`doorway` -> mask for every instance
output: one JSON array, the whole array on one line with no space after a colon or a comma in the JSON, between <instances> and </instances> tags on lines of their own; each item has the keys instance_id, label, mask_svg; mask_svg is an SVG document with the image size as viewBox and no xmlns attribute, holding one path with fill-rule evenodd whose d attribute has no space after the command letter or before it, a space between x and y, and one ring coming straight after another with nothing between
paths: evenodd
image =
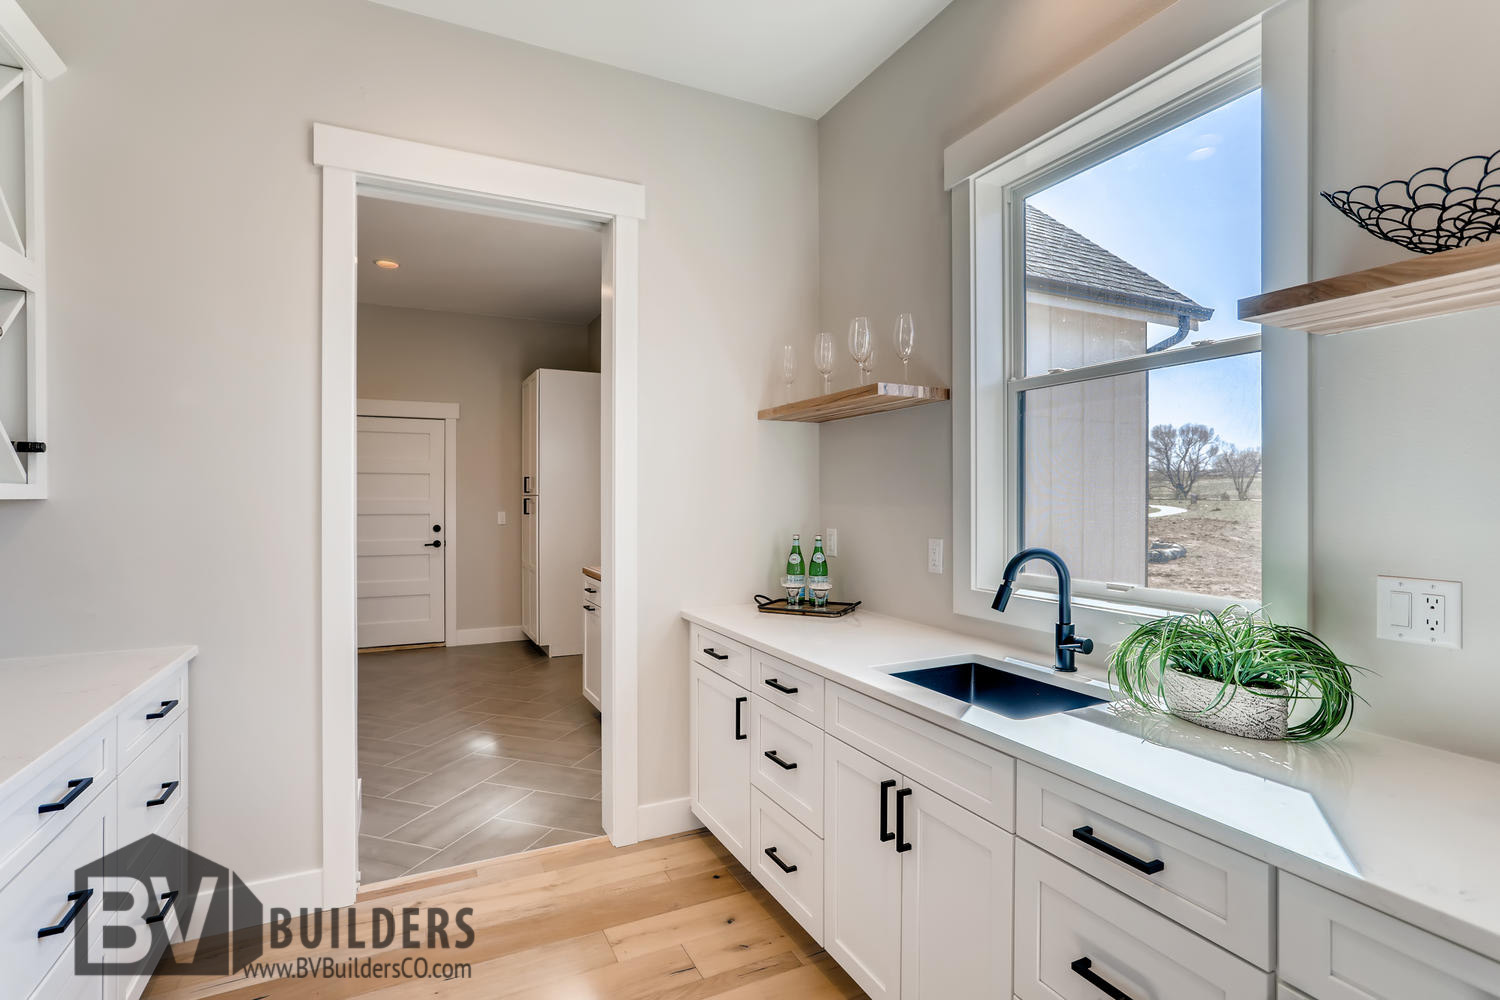
<instances>
[{"instance_id":1,"label":"doorway","mask_svg":"<svg viewBox=\"0 0 1500 1000\"><path fill-rule=\"evenodd\" d=\"M326 126L314 126L314 162L323 169L323 426L322 525L324 906L351 904L357 891L357 634L355 458L357 441L355 371L357 207L360 196L589 229L597 234L602 252L599 340L601 376L600 438L605 458L601 472L600 571L615 582L601 619L603 721L599 752L603 828L618 847L636 842L638 825L636 741L636 596L633 585L638 560L634 525L638 506L636 430L637 233L644 210L644 191L638 185ZM526 663L509 663L509 671L526 670Z\"/></svg>"}]
</instances>

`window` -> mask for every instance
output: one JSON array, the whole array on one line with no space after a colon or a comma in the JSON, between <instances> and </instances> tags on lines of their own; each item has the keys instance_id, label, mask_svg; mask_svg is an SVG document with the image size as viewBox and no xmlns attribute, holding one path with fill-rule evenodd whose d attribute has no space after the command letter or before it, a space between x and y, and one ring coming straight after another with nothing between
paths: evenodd
<instances>
[{"instance_id":1,"label":"window","mask_svg":"<svg viewBox=\"0 0 1500 1000\"><path fill-rule=\"evenodd\" d=\"M1262 413L1261 330L1236 318L1237 300L1261 289L1261 102L1258 36L1227 46L1090 114L972 178L970 489L971 584L992 590L1009 555L1029 545L1054 549L1068 562L1079 596L1153 609L1260 605L1262 598ZM1027 585L1045 590L1051 571L1033 563Z\"/></svg>"}]
</instances>

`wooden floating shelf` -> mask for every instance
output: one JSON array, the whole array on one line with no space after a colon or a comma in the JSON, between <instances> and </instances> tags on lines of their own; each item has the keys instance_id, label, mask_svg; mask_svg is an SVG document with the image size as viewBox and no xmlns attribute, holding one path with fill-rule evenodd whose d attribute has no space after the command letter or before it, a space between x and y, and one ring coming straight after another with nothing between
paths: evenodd
<instances>
[{"instance_id":1,"label":"wooden floating shelf","mask_svg":"<svg viewBox=\"0 0 1500 1000\"><path fill-rule=\"evenodd\" d=\"M1303 330L1315 334L1333 334L1500 304L1500 240L1436 253L1239 300L1238 315L1241 320L1284 329Z\"/></svg>"},{"instance_id":2,"label":"wooden floating shelf","mask_svg":"<svg viewBox=\"0 0 1500 1000\"><path fill-rule=\"evenodd\" d=\"M948 400L951 392L947 388L911 385L886 382L876 382L870 384L798 401L759 411L758 417L762 420L791 421L819 423L877 413Z\"/></svg>"}]
</instances>

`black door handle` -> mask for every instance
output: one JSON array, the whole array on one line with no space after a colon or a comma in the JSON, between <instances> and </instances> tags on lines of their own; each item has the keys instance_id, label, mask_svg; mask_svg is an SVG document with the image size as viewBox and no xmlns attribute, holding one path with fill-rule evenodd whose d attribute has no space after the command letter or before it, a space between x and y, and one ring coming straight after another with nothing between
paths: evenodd
<instances>
[{"instance_id":1,"label":"black door handle","mask_svg":"<svg viewBox=\"0 0 1500 1000\"><path fill-rule=\"evenodd\" d=\"M905 840L905 799L914 793L912 788L902 788L896 792L896 852L902 853L912 850L913 844Z\"/></svg>"},{"instance_id":2,"label":"black door handle","mask_svg":"<svg viewBox=\"0 0 1500 1000\"><path fill-rule=\"evenodd\" d=\"M1099 990L1112 1000L1133 1000L1130 996L1091 970L1091 960L1085 956L1071 962L1071 969L1077 974Z\"/></svg>"},{"instance_id":3,"label":"black door handle","mask_svg":"<svg viewBox=\"0 0 1500 1000\"><path fill-rule=\"evenodd\" d=\"M888 793L891 788L895 787L898 782L894 779L888 779L880 782L880 838L881 842L887 842L896 838L896 834L889 831L889 800Z\"/></svg>"},{"instance_id":4,"label":"black door handle","mask_svg":"<svg viewBox=\"0 0 1500 1000\"><path fill-rule=\"evenodd\" d=\"M424 547L442 548L442 542L439 538L428 543L424 543Z\"/></svg>"},{"instance_id":5,"label":"black door handle","mask_svg":"<svg viewBox=\"0 0 1500 1000\"><path fill-rule=\"evenodd\" d=\"M161 784L162 793L159 797L149 800L144 804L148 807L153 807L163 805L168 801L178 788L181 783L178 781L169 781Z\"/></svg>"},{"instance_id":6,"label":"black door handle","mask_svg":"<svg viewBox=\"0 0 1500 1000\"><path fill-rule=\"evenodd\" d=\"M784 694L795 694L799 691L797 687L787 687L780 684L776 678L768 678L763 680L765 684Z\"/></svg>"},{"instance_id":7,"label":"black door handle","mask_svg":"<svg viewBox=\"0 0 1500 1000\"><path fill-rule=\"evenodd\" d=\"M724 661L730 659L729 655L718 653L715 648L711 647L703 648L703 652L718 661Z\"/></svg>"},{"instance_id":8,"label":"black door handle","mask_svg":"<svg viewBox=\"0 0 1500 1000\"><path fill-rule=\"evenodd\" d=\"M797 768L797 763L793 762L788 762L779 757L776 750L769 750L764 752L764 756L780 767L785 770L792 770Z\"/></svg>"},{"instance_id":9,"label":"black door handle","mask_svg":"<svg viewBox=\"0 0 1500 1000\"><path fill-rule=\"evenodd\" d=\"M764 853L785 873L795 873L798 869L798 865L788 865L779 858L776 847L770 847L765 849Z\"/></svg>"},{"instance_id":10,"label":"black door handle","mask_svg":"<svg viewBox=\"0 0 1500 1000\"><path fill-rule=\"evenodd\" d=\"M174 699L160 702L160 707L156 712L149 713L145 716L146 720L157 720L163 718L179 705L179 700Z\"/></svg>"},{"instance_id":11,"label":"black door handle","mask_svg":"<svg viewBox=\"0 0 1500 1000\"><path fill-rule=\"evenodd\" d=\"M59 922L53 925L39 929L36 934L39 939L62 933L68 928L86 906L94 891L90 888L69 893L66 898L72 904Z\"/></svg>"},{"instance_id":12,"label":"black door handle","mask_svg":"<svg viewBox=\"0 0 1500 1000\"><path fill-rule=\"evenodd\" d=\"M43 814L61 811L65 809L83 793L92 783L95 779L91 776L79 779L73 779L68 782L69 791L60 799L54 802L38 805L38 813Z\"/></svg>"},{"instance_id":13,"label":"black door handle","mask_svg":"<svg viewBox=\"0 0 1500 1000\"><path fill-rule=\"evenodd\" d=\"M149 924L163 922L179 894L178 890L171 890L161 895L162 903L157 913L145 918L145 922Z\"/></svg>"},{"instance_id":14,"label":"black door handle","mask_svg":"<svg viewBox=\"0 0 1500 1000\"><path fill-rule=\"evenodd\" d=\"M1115 846L1093 836L1093 827L1085 825L1072 830L1072 836L1099 851L1148 875L1154 875L1164 870L1164 862L1159 859L1144 861Z\"/></svg>"},{"instance_id":15,"label":"black door handle","mask_svg":"<svg viewBox=\"0 0 1500 1000\"><path fill-rule=\"evenodd\" d=\"M740 696L735 698L735 737L736 741L748 739L748 734L742 733L742 706L748 701L748 697L744 696Z\"/></svg>"}]
</instances>

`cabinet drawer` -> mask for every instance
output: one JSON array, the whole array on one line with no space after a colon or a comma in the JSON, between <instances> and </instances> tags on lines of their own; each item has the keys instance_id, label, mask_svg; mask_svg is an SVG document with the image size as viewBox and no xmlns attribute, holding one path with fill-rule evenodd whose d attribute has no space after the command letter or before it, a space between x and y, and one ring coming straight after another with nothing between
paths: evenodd
<instances>
[{"instance_id":1,"label":"cabinet drawer","mask_svg":"<svg viewBox=\"0 0 1500 1000\"><path fill-rule=\"evenodd\" d=\"M74 950L70 947L65 950L28 1000L117 1000L114 990L118 977L111 977L75 974ZM105 920L92 920L89 927L90 938L95 948L102 948L106 924ZM125 996L122 1000L136 1000L140 993L133 996Z\"/></svg>"},{"instance_id":2,"label":"cabinet drawer","mask_svg":"<svg viewBox=\"0 0 1500 1000\"><path fill-rule=\"evenodd\" d=\"M150 833L160 831L183 811L188 796L187 763L187 716L179 718L135 759L121 771L118 781L119 844L127 845Z\"/></svg>"},{"instance_id":3,"label":"cabinet drawer","mask_svg":"<svg viewBox=\"0 0 1500 1000\"><path fill-rule=\"evenodd\" d=\"M136 756L158 735L170 726L178 716L185 715L188 707L187 672L185 664L159 678L144 691L125 701L118 716L119 768L123 769Z\"/></svg>"},{"instance_id":4,"label":"cabinet drawer","mask_svg":"<svg viewBox=\"0 0 1500 1000\"><path fill-rule=\"evenodd\" d=\"M827 684L826 731L1006 830L1014 830L1014 761L1011 757L836 684Z\"/></svg>"},{"instance_id":5,"label":"cabinet drawer","mask_svg":"<svg viewBox=\"0 0 1500 1000\"><path fill-rule=\"evenodd\" d=\"M58 832L106 791L115 774L115 723L111 721L98 727L62 753L0 803L0 887L5 886ZM80 786L79 794L64 808L40 812L38 807L59 803Z\"/></svg>"},{"instance_id":6,"label":"cabinet drawer","mask_svg":"<svg viewBox=\"0 0 1500 1000\"><path fill-rule=\"evenodd\" d=\"M1273 977L1203 939L1139 903L1027 843L1016 842L1015 955L1015 991L1022 1000L1093 1000L1109 994L1103 983L1135 1000L1270 1000Z\"/></svg>"},{"instance_id":7,"label":"cabinet drawer","mask_svg":"<svg viewBox=\"0 0 1500 1000\"><path fill-rule=\"evenodd\" d=\"M756 695L751 698L751 771L753 784L816 834L822 836L823 810L823 732L812 725Z\"/></svg>"},{"instance_id":8,"label":"cabinet drawer","mask_svg":"<svg viewBox=\"0 0 1500 1000\"><path fill-rule=\"evenodd\" d=\"M823 841L802 825L757 788L752 790L752 823L750 869L758 880L813 938L821 946L823 942L823 898L824 870Z\"/></svg>"},{"instance_id":9,"label":"cabinet drawer","mask_svg":"<svg viewBox=\"0 0 1500 1000\"><path fill-rule=\"evenodd\" d=\"M750 687L751 677L750 650L747 646L698 625L690 625L692 659L745 687Z\"/></svg>"},{"instance_id":10,"label":"cabinet drawer","mask_svg":"<svg viewBox=\"0 0 1500 1000\"><path fill-rule=\"evenodd\" d=\"M598 607L603 607L606 599L604 584L585 574L582 578L582 598L585 603L590 603Z\"/></svg>"},{"instance_id":11,"label":"cabinet drawer","mask_svg":"<svg viewBox=\"0 0 1500 1000\"><path fill-rule=\"evenodd\" d=\"M1281 872L1279 879L1279 973L1287 983L1322 1000L1477 1000L1500 997L1500 964L1416 927L1299 878Z\"/></svg>"},{"instance_id":12,"label":"cabinet drawer","mask_svg":"<svg viewBox=\"0 0 1500 1000\"><path fill-rule=\"evenodd\" d=\"M7 996L27 996L62 956L71 956L75 933L83 923L82 914L76 914L65 931L38 938L38 930L59 924L76 904L67 898L75 891L75 870L103 858L113 847L114 820L112 794L100 795L53 836L52 840L0 893L0 980ZM97 892L85 902L91 923L96 923L103 901Z\"/></svg>"},{"instance_id":13,"label":"cabinet drawer","mask_svg":"<svg viewBox=\"0 0 1500 1000\"><path fill-rule=\"evenodd\" d=\"M752 655L754 680L753 689L769 701L820 728L823 724L824 678L758 650L753 650Z\"/></svg>"},{"instance_id":14,"label":"cabinet drawer","mask_svg":"<svg viewBox=\"0 0 1500 1000\"><path fill-rule=\"evenodd\" d=\"M1025 763L1018 765L1016 831L1026 839L1266 970L1272 968L1272 868L1264 863L1149 814ZM1160 870L1147 873L1135 861ZM1112 849L1130 856L1135 862L1111 853Z\"/></svg>"}]
</instances>

